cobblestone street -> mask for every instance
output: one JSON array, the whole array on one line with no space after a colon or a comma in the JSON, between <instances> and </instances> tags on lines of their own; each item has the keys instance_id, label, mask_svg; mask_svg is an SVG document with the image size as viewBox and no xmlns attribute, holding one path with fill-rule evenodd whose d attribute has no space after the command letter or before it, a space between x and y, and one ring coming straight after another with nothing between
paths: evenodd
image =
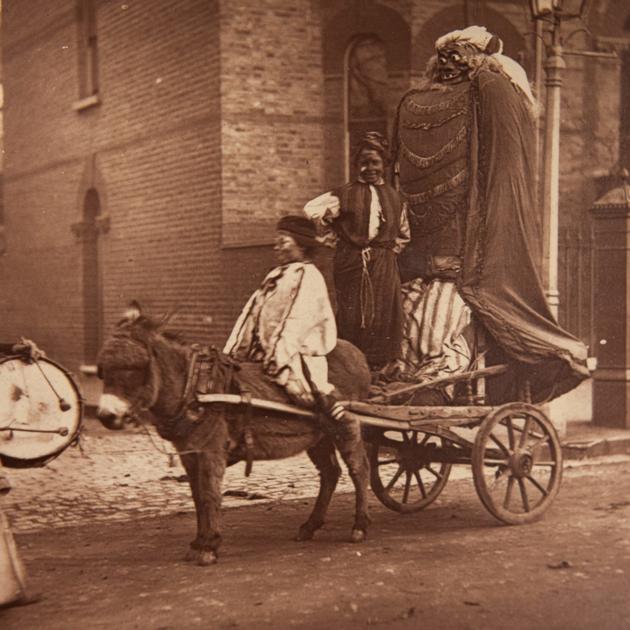
<instances>
[{"instance_id":1,"label":"cobblestone street","mask_svg":"<svg viewBox=\"0 0 630 630\"><path fill-rule=\"evenodd\" d=\"M76 525L99 521L128 520L141 516L165 515L194 510L188 483L183 479L184 471L177 457L168 457L173 447L152 432L152 439L141 429L113 433L103 429L96 420L87 419L81 440L81 448L69 448L44 468L7 470L14 488L2 502L16 532L32 532L43 528ZM272 500L291 499L314 496L318 485L318 474L306 454L285 460L254 463L250 478L244 476L244 462L227 469L224 485L224 507L233 507ZM352 491L351 479L344 473L337 488L339 492Z\"/></svg>"}]
</instances>

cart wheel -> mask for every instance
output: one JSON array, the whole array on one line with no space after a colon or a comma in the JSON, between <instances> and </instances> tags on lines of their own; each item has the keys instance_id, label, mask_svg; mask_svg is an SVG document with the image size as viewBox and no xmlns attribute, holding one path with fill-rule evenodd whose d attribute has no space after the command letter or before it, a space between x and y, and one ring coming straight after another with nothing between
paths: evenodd
<instances>
[{"instance_id":1,"label":"cart wheel","mask_svg":"<svg viewBox=\"0 0 630 630\"><path fill-rule=\"evenodd\" d=\"M555 429L547 417L535 406L525 403L511 403L493 410L482 422L476 437L472 454L472 465L475 488L480 499L489 512L498 519L508 524L524 524L538 520L552 503L559 489L562 476L562 455L561 446Z\"/></svg>"},{"instance_id":2,"label":"cart wheel","mask_svg":"<svg viewBox=\"0 0 630 630\"><path fill-rule=\"evenodd\" d=\"M371 487L378 499L388 508L403 513L412 513L423 509L433 502L439 495L446 484L451 468L449 463L432 464L431 452L439 449L446 442L440 437L415 431L386 430L381 432L374 432L370 442Z\"/></svg>"}]
</instances>

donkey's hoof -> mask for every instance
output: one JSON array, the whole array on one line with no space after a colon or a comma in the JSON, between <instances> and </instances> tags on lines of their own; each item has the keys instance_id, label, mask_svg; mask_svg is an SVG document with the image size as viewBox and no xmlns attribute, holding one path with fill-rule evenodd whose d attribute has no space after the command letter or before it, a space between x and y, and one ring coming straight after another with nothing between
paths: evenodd
<instances>
[{"instance_id":1,"label":"donkey's hoof","mask_svg":"<svg viewBox=\"0 0 630 630\"><path fill-rule=\"evenodd\" d=\"M199 556L197 560L197 566L209 566L217 563L218 559L217 554L213 551L200 551Z\"/></svg>"},{"instance_id":2,"label":"donkey's hoof","mask_svg":"<svg viewBox=\"0 0 630 630\"><path fill-rule=\"evenodd\" d=\"M208 566L216 563L218 558L216 552L208 550L197 549L190 547L185 556L185 561L189 562L193 562L200 566Z\"/></svg>"},{"instance_id":3,"label":"donkey's hoof","mask_svg":"<svg viewBox=\"0 0 630 630\"><path fill-rule=\"evenodd\" d=\"M366 537L366 533L364 530L360 529L353 529L351 535L351 542L356 543L360 543L365 541Z\"/></svg>"}]
</instances>

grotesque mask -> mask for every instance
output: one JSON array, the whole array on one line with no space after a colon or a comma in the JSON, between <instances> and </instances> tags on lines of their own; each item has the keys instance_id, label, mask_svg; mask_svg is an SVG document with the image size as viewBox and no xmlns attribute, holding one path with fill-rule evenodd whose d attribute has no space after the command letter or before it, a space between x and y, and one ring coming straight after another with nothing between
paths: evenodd
<instances>
[{"instance_id":1,"label":"grotesque mask","mask_svg":"<svg viewBox=\"0 0 630 630\"><path fill-rule=\"evenodd\" d=\"M465 44L459 44L452 42L437 50L437 77L438 81L448 84L459 83L467 78L467 74L471 66L470 62L473 57L481 53L473 46Z\"/></svg>"}]
</instances>

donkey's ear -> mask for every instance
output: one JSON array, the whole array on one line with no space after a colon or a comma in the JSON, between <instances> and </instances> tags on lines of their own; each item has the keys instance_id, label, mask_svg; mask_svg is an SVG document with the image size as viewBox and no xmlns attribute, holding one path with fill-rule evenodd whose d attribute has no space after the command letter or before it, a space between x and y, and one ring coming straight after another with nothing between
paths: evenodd
<instances>
[{"instance_id":1,"label":"donkey's ear","mask_svg":"<svg viewBox=\"0 0 630 630\"><path fill-rule=\"evenodd\" d=\"M130 322L133 322L139 319L142 315L142 310L140 304L136 300L132 300L127 307L123 314L124 319Z\"/></svg>"}]
</instances>

